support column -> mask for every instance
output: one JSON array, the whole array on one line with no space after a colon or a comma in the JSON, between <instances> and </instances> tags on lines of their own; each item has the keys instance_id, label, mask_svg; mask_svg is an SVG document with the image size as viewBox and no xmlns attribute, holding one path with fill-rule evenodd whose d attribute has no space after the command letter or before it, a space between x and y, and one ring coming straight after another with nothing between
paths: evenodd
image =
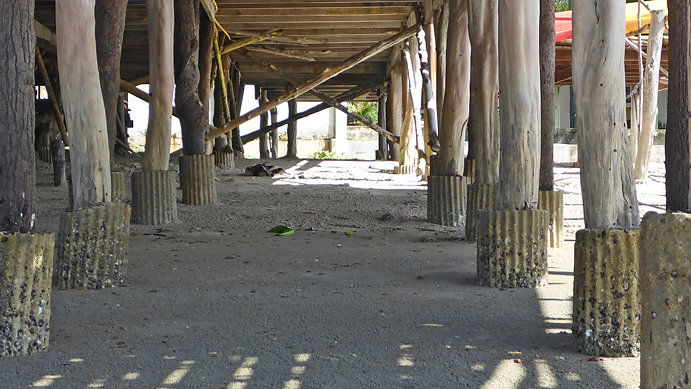
<instances>
[{"instance_id":1,"label":"support column","mask_svg":"<svg viewBox=\"0 0 691 389\"><path fill-rule=\"evenodd\" d=\"M627 139L625 113L624 56L625 6L624 0L604 2L595 0L574 2L573 59L574 98L576 103L579 155L585 226L586 230L577 231L574 258L573 346L576 350L593 355L620 356L634 355L638 352L640 308L638 302L638 232L639 218L632 163Z\"/></svg>"},{"instance_id":2,"label":"support column","mask_svg":"<svg viewBox=\"0 0 691 389\"><path fill-rule=\"evenodd\" d=\"M647 59L645 73L645 77L643 81L642 114L641 133L635 160L635 169L634 174L636 179L645 181L647 179L650 151L653 145L653 140L657 126L659 83L660 64L662 48L663 33L665 29L666 10L651 10L651 16L650 31L648 36Z\"/></svg>"},{"instance_id":3,"label":"support column","mask_svg":"<svg viewBox=\"0 0 691 389\"><path fill-rule=\"evenodd\" d=\"M495 287L536 287L546 282L547 270L547 242L545 237L549 220L549 212L537 210L538 196L540 91L539 75L538 38L539 2L517 2L513 0L499 0L498 46L499 52L499 74L501 117L501 145L500 178L495 200L497 210L479 212L477 262L478 280L480 284Z\"/></svg>"},{"instance_id":4,"label":"support column","mask_svg":"<svg viewBox=\"0 0 691 389\"><path fill-rule=\"evenodd\" d=\"M297 158L297 120L292 120L288 122L287 133L287 158ZM297 100L293 99L288 101L289 117L294 117L297 113Z\"/></svg>"},{"instance_id":5,"label":"support column","mask_svg":"<svg viewBox=\"0 0 691 389\"><path fill-rule=\"evenodd\" d=\"M269 133L264 133L259 138L259 145L260 159L266 159L270 158L269 143ZM266 127L268 125L269 117L269 111L260 114L260 128ZM259 106L268 102L266 90L260 90Z\"/></svg>"},{"instance_id":6,"label":"support column","mask_svg":"<svg viewBox=\"0 0 691 389\"><path fill-rule=\"evenodd\" d=\"M378 110L378 125L388 130L387 121L387 90L388 89L384 88L379 91ZM386 137L379 133L378 138L378 149L376 155L376 160L388 160L389 155L388 148L388 143Z\"/></svg>"},{"instance_id":7,"label":"support column","mask_svg":"<svg viewBox=\"0 0 691 389\"><path fill-rule=\"evenodd\" d=\"M271 143L271 159L278 159L279 139L279 128L275 128L271 130L271 135L270 139ZM278 122L278 112L277 108L270 109L271 124L274 124Z\"/></svg>"},{"instance_id":8,"label":"support column","mask_svg":"<svg viewBox=\"0 0 691 389\"><path fill-rule=\"evenodd\" d=\"M400 60L400 52L395 47L390 73L390 80L387 104L388 104L387 130L395 135L400 136L402 124L402 98L403 90ZM390 160L398 161L400 157L400 144L391 141L389 142Z\"/></svg>"},{"instance_id":9,"label":"support column","mask_svg":"<svg viewBox=\"0 0 691 389\"><path fill-rule=\"evenodd\" d=\"M149 45L150 87L151 97L145 151L142 163L142 171L134 172L131 178L132 204L132 222L138 224L166 224L177 220L176 177L175 172L169 170L172 109L175 81L173 48L174 28L174 12L173 3L168 0L149 0L147 6Z\"/></svg>"}]
</instances>

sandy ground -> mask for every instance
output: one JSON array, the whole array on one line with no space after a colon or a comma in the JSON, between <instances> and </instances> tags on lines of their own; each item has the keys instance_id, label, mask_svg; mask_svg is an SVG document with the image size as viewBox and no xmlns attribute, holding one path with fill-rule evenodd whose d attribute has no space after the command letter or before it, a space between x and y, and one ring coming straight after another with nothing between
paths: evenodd
<instances>
[{"instance_id":1,"label":"sandy ground","mask_svg":"<svg viewBox=\"0 0 691 389\"><path fill-rule=\"evenodd\" d=\"M537 289L492 289L475 286L475 245L462 240L462 231L426 223L426 187L414 177L392 175L392 162L367 162L278 160L289 173L280 179L246 177L239 174L251 161L239 161L237 169L217 170L218 204L201 207L179 205L180 222L164 226L131 226L129 286L97 291L53 290L50 351L41 355L0 359L0 387L105 388L614 388L638 388L638 358L592 358L572 352L570 329L574 232L582 226L578 170L562 168L556 170L557 188L565 192L567 240L565 249L550 250L549 286ZM39 228L53 230L66 203L66 188L52 188L47 166L39 164ZM643 212L664 206L662 166L657 166L649 185L638 187ZM301 229L293 235L278 237L265 231L278 224ZM137 165L131 159L118 162L130 172Z\"/></svg>"}]
</instances>

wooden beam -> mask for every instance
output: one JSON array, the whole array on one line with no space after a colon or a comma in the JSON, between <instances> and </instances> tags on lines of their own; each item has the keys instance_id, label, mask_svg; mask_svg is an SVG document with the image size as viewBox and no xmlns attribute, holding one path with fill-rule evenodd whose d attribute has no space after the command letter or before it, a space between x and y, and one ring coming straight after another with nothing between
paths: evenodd
<instances>
[{"instance_id":1,"label":"wooden beam","mask_svg":"<svg viewBox=\"0 0 691 389\"><path fill-rule=\"evenodd\" d=\"M376 44L364 51L352 57L333 68L328 67L320 74L316 77L305 82L293 90L229 122L223 128L210 131L206 139L212 139L230 130L285 102L295 98L307 92L328 80L365 61L378 53L387 49L407 39L416 33L419 27L419 23L387 39Z\"/></svg>"},{"instance_id":2,"label":"wooden beam","mask_svg":"<svg viewBox=\"0 0 691 389\"><path fill-rule=\"evenodd\" d=\"M54 45L56 39L55 34L50 29L34 19L34 28L36 37L50 43Z\"/></svg>"},{"instance_id":3,"label":"wooden beam","mask_svg":"<svg viewBox=\"0 0 691 389\"><path fill-rule=\"evenodd\" d=\"M264 47L253 47L252 51L270 54L274 55L305 60L311 62L315 62L317 59L303 55L297 54L291 51L285 50L279 50L271 49Z\"/></svg>"},{"instance_id":4,"label":"wooden beam","mask_svg":"<svg viewBox=\"0 0 691 389\"><path fill-rule=\"evenodd\" d=\"M37 63L47 91L55 116L62 139L65 146L69 146L69 142L63 115L59 104L57 95L54 90L51 82L42 56L38 47L35 48Z\"/></svg>"},{"instance_id":5,"label":"wooden beam","mask_svg":"<svg viewBox=\"0 0 691 389\"><path fill-rule=\"evenodd\" d=\"M229 53L240 48L266 40L273 36L282 34L282 30L274 30L255 36L250 36L230 43L224 46L221 52L221 56Z\"/></svg>"}]
</instances>

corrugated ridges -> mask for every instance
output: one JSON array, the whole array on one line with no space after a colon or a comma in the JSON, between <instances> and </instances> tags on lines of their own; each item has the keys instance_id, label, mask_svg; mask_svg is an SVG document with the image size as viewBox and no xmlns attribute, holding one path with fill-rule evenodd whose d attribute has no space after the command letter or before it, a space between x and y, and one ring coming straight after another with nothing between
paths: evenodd
<instances>
[{"instance_id":1,"label":"corrugated ridges","mask_svg":"<svg viewBox=\"0 0 691 389\"><path fill-rule=\"evenodd\" d=\"M111 171L111 198L112 202L125 202L126 196L126 177L124 172L115 172Z\"/></svg>"},{"instance_id":2,"label":"corrugated ridges","mask_svg":"<svg viewBox=\"0 0 691 389\"><path fill-rule=\"evenodd\" d=\"M394 166L394 174L417 174L417 170L416 166L412 165L402 165L398 166Z\"/></svg>"},{"instance_id":3,"label":"corrugated ridges","mask_svg":"<svg viewBox=\"0 0 691 389\"><path fill-rule=\"evenodd\" d=\"M657 214L650 211L643 219L641 233L640 281L641 305L641 388L677 388L688 387L688 380L691 373L691 298L691 214L677 213Z\"/></svg>"},{"instance_id":4,"label":"corrugated ridges","mask_svg":"<svg viewBox=\"0 0 691 389\"><path fill-rule=\"evenodd\" d=\"M175 171L139 171L132 174L132 223L150 225L167 224L177 220L176 175Z\"/></svg>"},{"instance_id":5,"label":"corrugated ridges","mask_svg":"<svg viewBox=\"0 0 691 389\"><path fill-rule=\"evenodd\" d=\"M548 247L553 248L559 248L563 247L564 233L564 220L563 211L564 207L563 202L563 192L553 191L540 191L539 194L538 205L538 209L545 210L550 212L550 222L548 230Z\"/></svg>"},{"instance_id":6,"label":"corrugated ridges","mask_svg":"<svg viewBox=\"0 0 691 389\"><path fill-rule=\"evenodd\" d=\"M549 212L540 210L483 210L478 212L477 249L477 265L478 283L483 286L498 287L536 287L542 285L546 280L548 270L547 263L547 251L546 232L549 221Z\"/></svg>"},{"instance_id":7,"label":"corrugated ridges","mask_svg":"<svg viewBox=\"0 0 691 389\"><path fill-rule=\"evenodd\" d=\"M74 288L97 289L109 287L123 286L126 280L127 266L127 254L129 243L129 232L130 214L129 205L121 203L104 203L82 210L64 213L61 217L56 247L56 254L55 273L56 283L59 288Z\"/></svg>"},{"instance_id":8,"label":"corrugated ridges","mask_svg":"<svg viewBox=\"0 0 691 389\"><path fill-rule=\"evenodd\" d=\"M181 156L179 161L180 171L180 178L182 193L183 203L189 205L202 205L211 204L216 201L215 174L214 156L209 154L200 154L198 155L185 155Z\"/></svg>"},{"instance_id":9,"label":"corrugated ridges","mask_svg":"<svg viewBox=\"0 0 691 389\"><path fill-rule=\"evenodd\" d=\"M214 152L214 158L216 166L223 168L229 168L234 169L235 167L234 154L231 152Z\"/></svg>"},{"instance_id":10,"label":"corrugated ridges","mask_svg":"<svg viewBox=\"0 0 691 389\"><path fill-rule=\"evenodd\" d=\"M467 193L467 203L466 228L466 232L465 236L467 241L476 241L477 218L476 213L478 210L493 209L495 205L495 196L498 185L496 184L481 184L475 183L468 186Z\"/></svg>"},{"instance_id":11,"label":"corrugated ridges","mask_svg":"<svg viewBox=\"0 0 691 389\"><path fill-rule=\"evenodd\" d=\"M0 357L18 355L28 355L48 350L49 344L51 304L51 293L54 247L54 234L0 234Z\"/></svg>"},{"instance_id":12,"label":"corrugated ridges","mask_svg":"<svg viewBox=\"0 0 691 389\"><path fill-rule=\"evenodd\" d=\"M465 178L461 176L428 176L427 215L429 222L447 226L464 226L466 210L466 189Z\"/></svg>"},{"instance_id":13,"label":"corrugated ridges","mask_svg":"<svg viewBox=\"0 0 691 389\"><path fill-rule=\"evenodd\" d=\"M639 267L639 249L640 231L636 229L625 230L621 229L586 229L577 231L576 238L574 260L574 284L573 307L573 345L576 350L585 354L597 356L634 356L638 354L639 342L640 309L638 281Z\"/></svg>"}]
</instances>

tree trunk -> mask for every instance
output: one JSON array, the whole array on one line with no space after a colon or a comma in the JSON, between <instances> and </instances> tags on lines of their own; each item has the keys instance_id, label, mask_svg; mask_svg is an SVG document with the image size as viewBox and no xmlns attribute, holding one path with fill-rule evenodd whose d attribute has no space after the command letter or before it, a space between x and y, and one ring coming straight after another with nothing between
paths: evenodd
<instances>
[{"instance_id":1,"label":"tree trunk","mask_svg":"<svg viewBox=\"0 0 691 389\"><path fill-rule=\"evenodd\" d=\"M233 68L232 73L233 73L232 82L232 88L230 88L230 94L233 94L234 98L235 104L231 104L231 112L235 115L230 119L234 119L240 116L244 93L245 84L241 82L241 76L239 70ZM244 153L244 146L242 142L238 126L231 131L232 137L232 146L234 150L240 153Z\"/></svg>"},{"instance_id":2,"label":"tree trunk","mask_svg":"<svg viewBox=\"0 0 691 389\"><path fill-rule=\"evenodd\" d=\"M275 128L271 130L271 135L270 139L271 143L271 158L276 159L278 158L279 134L279 128ZM278 113L277 108L273 108L270 112L271 122L273 124L278 122Z\"/></svg>"},{"instance_id":3,"label":"tree trunk","mask_svg":"<svg viewBox=\"0 0 691 389\"><path fill-rule=\"evenodd\" d=\"M641 101L640 90L637 85L631 93L630 98L631 103L630 114L629 145L630 153L631 151L632 160L635 160L638 149L638 139L640 132L640 117L639 113L641 112L640 107Z\"/></svg>"},{"instance_id":4,"label":"tree trunk","mask_svg":"<svg viewBox=\"0 0 691 389\"><path fill-rule=\"evenodd\" d=\"M108 136L108 143L111 159L114 154L117 131L117 104L120 88L120 63L127 5L127 0L96 0L95 9L95 24L96 44L99 74L106 115Z\"/></svg>"},{"instance_id":5,"label":"tree trunk","mask_svg":"<svg viewBox=\"0 0 691 389\"><path fill-rule=\"evenodd\" d=\"M0 207L0 231L12 233L33 231L36 214L34 139L35 106L34 87L35 36L34 29L34 0L12 0L0 2L0 39L3 43L3 48L0 52L0 83L4 89L0 97L0 140Z\"/></svg>"},{"instance_id":6,"label":"tree trunk","mask_svg":"<svg viewBox=\"0 0 691 389\"><path fill-rule=\"evenodd\" d=\"M402 113L402 117L400 141L400 148L399 161L400 165L414 165L417 160L416 143L416 137L415 124L411 91L413 88L409 74L410 70L406 62L405 55L401 54L401 66L402 70L401 75L403 93L401 101Z\"/></svg>"},{"instance_id":7,"label":"tree trunk","mask_svg":"<svg viewBox=\"0 0 691 389\"><path fill-rule=\"evenodd\" d=\"M175 0L175 25L174 44L176 85L175 94L175 103L180 116L183 146L183 153L187 155L206 154L206 148L204 138L209 129L208 120L208 111L204 107L199 94L200 77L199 58L199 0Z\"/></svg>"},{"instance_id":8,"label":"tree trunk","mask_svg":"<svg viewBox=\"0 0 691 389\"><path fill-rule=\"evenodd\" d=\"M217 78L214 84L214 103L213 124L217 127L222 127L227 122L226 115L226 110L224 106L224 95L222 85L221 70L226 71L222 65L217 74ZM228 137L224 134L214 139L213 150L214 152L225 153L233 152L229 145Z\"/></svg>"},{"instance_id":9,"label":"tree trunk","mask_svg":"<svg viewBox=\"0 0 691 389\"><path fill-rule=\"evenodd\" d=\"M423 112L422 103L423 92L422 89L423 78L420 63L420 56L417 54L420 47L416 39L411 39L409 44L410 50L404 49L404 56L408 71L407 73L410 93L409 96L412 109L412 114L414 130L415 148L419 151L419 155L427 156L431 155L431 148L427 145L429 140L422 117Z\"/></svg>"},{"instance_id":10,"label":"tree trunk","mask_svg":"<svg viewBox=\"0 0 691 389\"><path fill-rule=\"evenodd\" d=\"M436 152L438 151L438 113L436 96L437 82L437 60L436 41L434 23L434 0L426 0L424 7L424 29L417 34L419 48L418 50L423 83L422 87L423 89L425 120L424 119L425 130L429 140L429 147Z\"/></svg>"},{"instance_id":11,"label":"tree trunk","mask_svg":"<svg viewBox=\"0 0 691 389\"><path fill-rule=\"evenodd\" d=\"M573 78L577 117L578 143L585 225L587 229L635 228L639 225L639 217L632 163L626 137L625 92L624 70L625 0L582 0L574 3L573 18Z\"/></svg>"},{"instance_id":12,"label":"tree trunk","mask_svg":"<svg viewBox=\"0 0 691 389\"><path fill-rule=\"evenodd\" d=\"M498 30L498 0L469 0L469 34L471 45L471 66L469 128L476 128L475 171L476 182L484 184L497 184L499 180L499 165L500 155L499 151L500 137L499 109L498 46L497 38Z\"/></svg>"},{"instance_id":13,"label":"tree trunk","mask_svg":"<svg viewBox=\"0 0 691 389\"><path fill-rule=\"evenodd\" d=\"M402 69L400 60L391 67L390 78L388 105L388 113L387 128L392 134L400 136L402 127L403 89L401 69ZM393 142L389 142L390 155L391 160L398 161L400 157L400 144Z\"/></svg>"},{"instance_id":14,"label":"tree trunk","mask_svg":"<svg viewBox=\"0 0 691 389\"><path fill-rule=\"evenodd\" d=\"M67 127L70 133L71 141L70 147L71 175L73 186L74 210L78 210L103 202L111 202L111 182L106 113L104 106L99 77L95 37L94 0L62 0L56 3L56 21L57 51L61 90Z\"/></svg>"},{"instance_id":15,"label":"tree trunk","mask_svg":"<svg viewBox=\"0 0 691 389\"><path fill-rule=\"evenodd\" d=\"M668 117L665 149L667 173L666 180L666 188L667 208L672 211L691 212L691 84L689 78L691 71L691 5L688 0L668 0L668 8L674 11L669 14L669 76Z\"/></svg>"},{"instance_id":16,"label":"tree trunk","mask_svg":"<svg viewBox=\"0 0 691 389\"><path fill-rule=\"evenodd\" d=\"M268 133L260 135L259 142L259 150L261 159L266 159L270 158L269 141L269 137ZM266 127L268 125L269 117L269 112L267 111L260 115L260 128ZM259 104L260 106L268 102L267 91L265 90L261 90L261 96Z\"/></svg>"},{"instance_id":17,"label":"tree trunk","mask_svg":"<svg viewBox=\"0 0 691 389\"><path fill-rule=\"evenodd\" d=\"M214 33L214 27L205 11L200 13L199 22L199 72L200 76L199 87L199 99L208 113L210 108L212 77L212 65Z\"/></svg>"},{"instance_id":18,"label":"tree trunk","mask_svg":"<svg viewBox=\"0 0 691 389\"><path fill-rule=\"evenodd\" d=\"M450 9L447 50L446 82L440 131L440 148L437 161L439 175L462 175L464 160L463 140L469 114L470 86L470 43L468 33L468 9L467 0L451 0L449 3Z\"/></svg>"},{"instance_id":19,"label":"tree trunk","mask_svg":"<svg viewBox=\"0 0 691 389\"><path fill-rule=\"evenodd\" d=\"M378 124L382 127L388 129L387 122L387 88L379 89L378 110ZM389 155L388 148L388 143L386 137L379 133L378 140L378 160L388 160Z\"/></svg>"},{"instance_id":20,"label":"tree trunk","mask_svg":"<svg viewBox=\"0 0 691 389\"><path fill-rule=\"evenodd\" d=\"M647 177L650 151L653 144L653 139L657 125L658 99L660 65L663 33L665 28L665 20L666 12L663 10L652 10L651 15L650 33L648 37L647 58L643 88L643 97L642 102L643 110L641 131L638 144L638 149L635 160L635 169L634 173L636 179L645 180Z\"/></svg>"},{"instance_id":21,"label":"tree trunk","mask_svg":"<svg viewBox=\"0 0 691 389\"><path fill-rule=\"evenodd\" d=\"M555 108L554 104L555 92L555 0L540 0L539 44L540 66L541 104L541 148L539 186L539 191L554 191L554 175L553 170L554 166L553 151L555 120Z\"/></svg>"},{"instance_id":22,"label":"tree trunk","mask_svg":"<svg viewBox=\"0 0 691 389\"><path fill-rule=\"evenodd\" d=\"M436 95L437 101L438 123L438 127L441 127L441 113L443 110L443 106L445 91L446 77L447 55L448 30L449 22L449 5L448 0L444 0L440 14L440 19L436 25L439 28L436 34L437 44L436 43L438 69Z\"/></svg>"},{"instance_id":23,"label":"tree trunk","mask_svg":"<svg viewBox=\"0 0 691 389\"><path fill-rule=\"evenodd\" d=\"M287 132L287 158L297 158L297 120L292 120L288 123ZM288 101L289 117L294 117L297 113L297 100L293 99L293 100Z\"/></svg>"},{"instance_id":24,"label":"tree trunk","mask_svg":"<svg viewBox=\"0 0 691 389\"><path fill-rule=\"evenodd\" d=\"M538 201L538 177L539 173L540 127L539 14L539 1L519 2L512 0L499 0L498 48L499 55L500 118L501 134L500 147L501 153L499 186L496 197L497 209L515 210L536 209Z\"/></svg>"},{"instance_id":25,"label":"tree trunk","mask_svg":"<svg viewBox=\"0 0 691 389\"><path fill-rule=\"evenodd\" d=\"M148 171L168 170L170 151L172 110L175 81L174 65L173 61L174 15L173 4L168 0L147 0L147 11L149 27L149 80L150 90L149 119L146 137L146 145L142 163L143 170Z\"/></svg>"}]
</instances>

